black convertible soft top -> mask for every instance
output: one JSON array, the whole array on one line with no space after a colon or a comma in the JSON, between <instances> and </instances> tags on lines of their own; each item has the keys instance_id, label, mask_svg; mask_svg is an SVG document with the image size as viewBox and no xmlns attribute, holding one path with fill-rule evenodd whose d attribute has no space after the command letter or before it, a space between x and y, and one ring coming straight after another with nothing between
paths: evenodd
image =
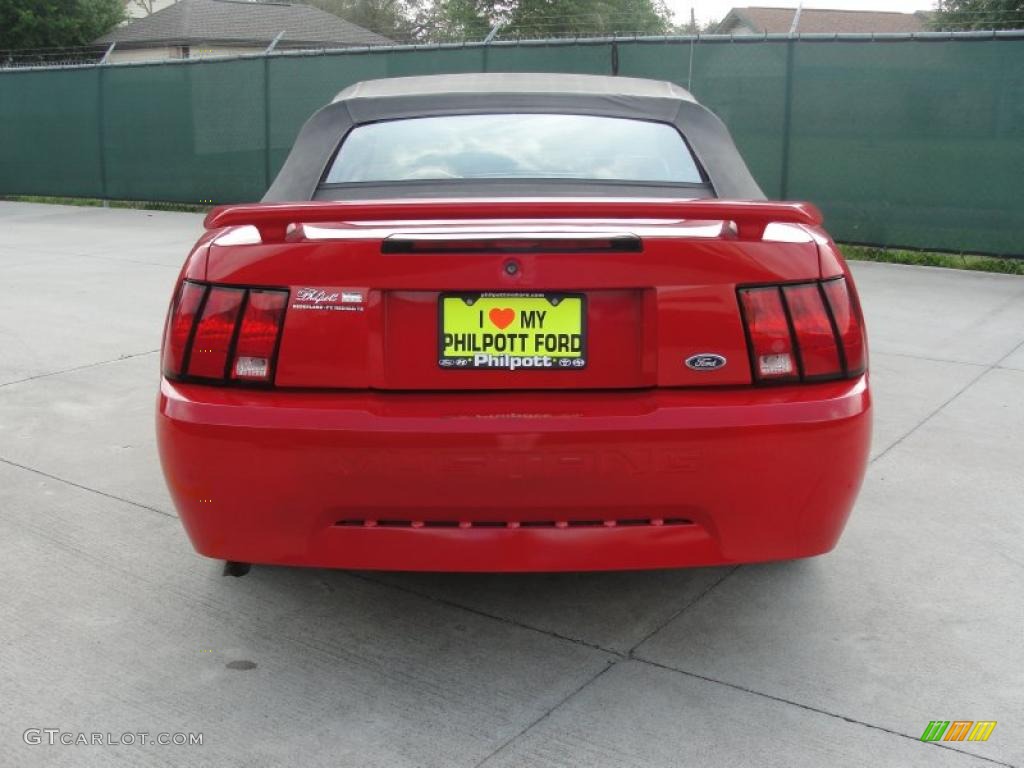
<instances>
[{"instance_id":1,"label":"black convertible soft top","mask_svg":"<svg viewBox=\"0 0 1024 768\"><path fill-rule=\"evenodd\" d=\"M628 197L639 196L700 197L759 200L765 197L739 154L725 125L683 88L668 82L635 78L562 74L514 73L477 73L382 79L362 82L349 87L306 121L286 161L263 200L267 202L415 197L534 196ZM672 124L684 136L707 176L709 184L696 185L595 180L428 180L320 186L322 179L344 137L355 125L411 117L483 113L568 113L639 119Z\"/></svg>"}]
</instances>

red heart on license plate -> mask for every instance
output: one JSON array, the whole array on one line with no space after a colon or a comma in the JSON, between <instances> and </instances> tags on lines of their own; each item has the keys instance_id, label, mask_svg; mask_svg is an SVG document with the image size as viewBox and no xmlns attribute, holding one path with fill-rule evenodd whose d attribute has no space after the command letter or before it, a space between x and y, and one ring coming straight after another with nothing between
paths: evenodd
<instances>
[{"instance_id":1,"label":"red heart on license plate","mask_svg":"<svg viewBox=\"0 0 1024 768\"><path fill-rule=\"evenodd\" d=\"M515 311L510 308L499 309L495 308L489 311L489 319L496 327L503 330L511 324L515 318Z\"/></svg>"}]
</instances>

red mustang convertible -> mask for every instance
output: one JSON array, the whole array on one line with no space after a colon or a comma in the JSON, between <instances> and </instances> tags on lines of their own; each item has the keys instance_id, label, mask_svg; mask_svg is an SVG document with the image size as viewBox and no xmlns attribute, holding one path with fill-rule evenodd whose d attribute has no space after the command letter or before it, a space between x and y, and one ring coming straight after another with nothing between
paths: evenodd
<instances>
[{"instance_id":1,"label":"red mustang convertible","mask_svg":"<svg viewBox=\"0 0 1024 768\"><path fill-rule=\"evenodd\" d=\"M844 528L866 469L871 423L864 325L851 275L812 204L765 201L721 121L675 84L617 77L524 74L473 74L380 80L353 85L309 119L262 203L215 208L182 270L166 321L157 425L161 461L172 497L195 549L240 571L254 563L361 569L465 571L544 571L667 568L807 557L832 550Z\"/></svg>"}]
</instances>

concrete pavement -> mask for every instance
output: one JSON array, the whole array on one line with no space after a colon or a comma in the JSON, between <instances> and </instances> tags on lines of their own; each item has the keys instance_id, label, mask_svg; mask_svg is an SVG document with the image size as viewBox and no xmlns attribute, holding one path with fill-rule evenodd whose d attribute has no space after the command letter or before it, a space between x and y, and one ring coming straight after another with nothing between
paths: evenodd
<instances>
[{"instance_id":1,"label":"concrete pavement","mask_svg":"<svg viewBox=\"0 0 1024 768\"><path fill-rule=\"evenodd\" d=\"M876 264L854 265L868 319L877 409L873 462L856 511L836 552L797 563L629 574L492 576L355 573L257 567L244 579L222 579L219 564L194 555L174 514L157 463L152 429L160 329L175 276L202 218L189 214L0 203L0 766L474 766L961 766L1024 765L1024 304L1024 278ZM203 732L203 745L27 745L22 737L29 727L78 733ZM928 721L998 720L989 741L937 745L918 741Z\"/></svg>"}]
</instances>

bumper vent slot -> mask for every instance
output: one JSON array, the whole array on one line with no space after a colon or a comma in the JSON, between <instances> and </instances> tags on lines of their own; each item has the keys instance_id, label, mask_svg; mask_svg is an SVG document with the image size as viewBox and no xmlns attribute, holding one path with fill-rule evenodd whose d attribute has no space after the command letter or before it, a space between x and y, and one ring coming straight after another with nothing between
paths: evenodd
<instances>
[{"instance_id":1,"label":"bumper vent slot","mask_svg":"<svg viewBox=\"0 0 1024 768\"><path fill-rule=\"evenodd\" d=\"M485 521L424 520L356 518L338 520L335 525L339 527L360 528L376 528L432 529L443 528L479 529L551 528L549 529L634 527L647 526L651 527L693 525L693 521L683 518L630 518L620 519L535 520L515 521L507 520Z\"/></svg>"}]
</instances>

